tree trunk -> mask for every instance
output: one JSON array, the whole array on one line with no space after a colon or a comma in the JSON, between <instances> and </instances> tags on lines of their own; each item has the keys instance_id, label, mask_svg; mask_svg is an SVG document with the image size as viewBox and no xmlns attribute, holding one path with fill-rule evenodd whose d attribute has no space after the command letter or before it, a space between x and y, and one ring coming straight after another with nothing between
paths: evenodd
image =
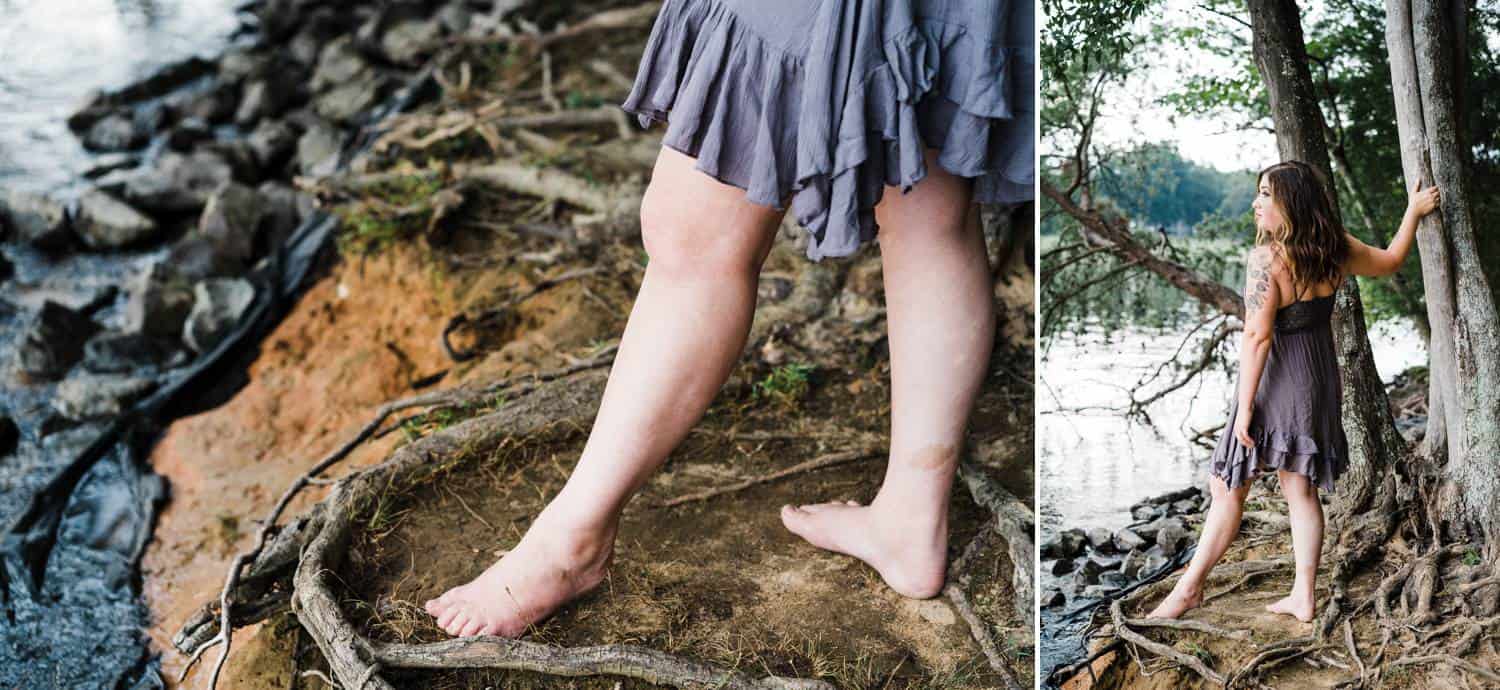
<instances>
[{"instance_id":1,"label":"tree trunk","mask_svg":"<svg viewBox=\"0 0 1500 690\"><path fill-rule=\"evenodd\" d=\"M1357 282L1348 279L1338 292L1333 326L1343 390L1342 421L1349 444L1349 471L1341 481L1334 508L1345 516L1369 508L1383 477L1405 452L1406 444L1395 428L1385 390L1373 363ZM1337 193L1324 134L1325 123L1314 91L1297 6L1292 0L1249 0L1255 60L1267 87L1281 158L1302 160L1321 173L1334 213L1338 214Z\"/></svg>"},{"instance_id":2,"label":"tree trunk","mask_svg":"<svg viewBox=\"0 0 1500 690\"><path fill-rule=\"evenodd\" d=\"M1422 258L1425 296L1433 333L1429 350L1430 378L1428 438L1424 449L1431 461L1443 464L1444 495L1453 499L1441 506L1439 514L1457 539L1483 539L1489 560L1500 560L1500 440L1500 315L1481 263L1468 186L1466 156L1458 107L1466 28L1463 2L1412 3L1408 0L1387 0L1387 38L1404 171L1409 188L1419 179L1442 188L1441 212L1429 216L1419 227L1417 238Z\"/></svg>"}]
</instances>

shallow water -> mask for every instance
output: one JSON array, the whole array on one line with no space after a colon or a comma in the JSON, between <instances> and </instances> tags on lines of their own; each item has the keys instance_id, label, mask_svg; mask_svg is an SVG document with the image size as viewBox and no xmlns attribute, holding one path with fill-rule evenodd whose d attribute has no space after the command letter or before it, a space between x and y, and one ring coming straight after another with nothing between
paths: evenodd
<instances>
[{"instance_id":1,"label":"shallow water","mask_svg":"<svg viewBox=\"0 0 1500 690\"><path fill-rule=\"evenodd\" d=\"M73 186L94 159L67 127L64 120L83 104L92 90L117 88L146 76L161 66L196 55L206 57L219 53L239 25L232 0L0 0L0 187L50 192Z\"/></svg>"}]
</instances>

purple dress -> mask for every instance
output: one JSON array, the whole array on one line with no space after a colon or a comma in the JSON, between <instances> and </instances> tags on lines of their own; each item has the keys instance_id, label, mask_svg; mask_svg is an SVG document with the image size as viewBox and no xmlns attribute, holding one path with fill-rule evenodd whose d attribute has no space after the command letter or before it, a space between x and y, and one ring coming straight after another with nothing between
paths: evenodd
<instances>
[{"instance_id":1,"label":"purple dress","mask_svg":"<svg viewBox=\"0 0 1500 690\"><path fill-rule=\"evenodd\" d=\"M795 217L809 233L808 258L848 256L877 234L873 210L889 184L907 191L927 175L923 147L939 149L939 164L951 174L974 179L975 203L1011 203L1034 199L1035 69L1033 2L1017 0L666 0L655 22L630 93L621 107L638 116L643 126L667 121L663 145L697 158L696 169L745 191L751 202L783 210L788 199Z\"/></svg>"},{"instance_id":2,"label":"purple dress","mask_svg":"<svg viewBox=\"0 0 1500 690\"><path fill-rule=\"evenodd\" d=\"M1230 488L1238 487L1265 470L1289 470L1306 476L1323 491L1331 491L1337 478L1347 469L1347 440L1341 424L1342 389L1331 328L1334 295L1294 302L1278 310L1275 320L1275 336L1256 391L1249 433L1256 445L1245 449L1233 435L1238 409L1236 403L1211 459L1211 475L1223 479Z\"/></svg>"}]
</instances>

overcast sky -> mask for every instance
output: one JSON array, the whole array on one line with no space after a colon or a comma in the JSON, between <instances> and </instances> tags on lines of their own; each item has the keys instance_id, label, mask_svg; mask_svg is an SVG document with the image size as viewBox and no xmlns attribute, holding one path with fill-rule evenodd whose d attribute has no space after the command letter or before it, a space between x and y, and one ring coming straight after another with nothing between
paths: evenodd
<instances>
[{"instance_id":1,"label":"overcast sky","mask_svg":"<svg viewBox=\"0 0 1500 690\"><path fill-rule=\"evenodd\" d=\"M1232 61L1207 53L1183 47L1154 47L1138 52L1137 57L1146 67L1128 76L1120 93L1107 101L1108 108L1099 119L1095 135L1098 142L1108 147L1133 143L1174 142L1183 156L1192 161L1226 171L1259 169L1279 160L1273 135L1263 130L1239 131L1240 119L1183 116L1156 101L1175 90L1185 74L1231 73L1236 70ZM1177 26L1205 25L1234 26L1248 34L1248 30L1223 17L1203 10L1190 0L1169 0L1154 7L1140 22L1140 32L1158 21Z\"/></svg>"}]
</instances>

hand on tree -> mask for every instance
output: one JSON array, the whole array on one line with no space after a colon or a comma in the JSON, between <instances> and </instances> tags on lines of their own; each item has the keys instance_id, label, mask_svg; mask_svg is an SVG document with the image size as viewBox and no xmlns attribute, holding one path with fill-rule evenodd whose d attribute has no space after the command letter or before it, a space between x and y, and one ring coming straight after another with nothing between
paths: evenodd
<instances>
[{"instance_id":1,"label":"hand on tree","mask_svg":"<svg viewBox=\"0 0 1500 690\"><path fill-rule=\"evenodd\" d=\"M1409 198L1408 209L1408 214L1413 214L1417 218L1421 218L1435 209L1440 202L1439 193L1439 188L1435 186L1423 189L1420 179Z\"/></svg>"}]
</instances>

